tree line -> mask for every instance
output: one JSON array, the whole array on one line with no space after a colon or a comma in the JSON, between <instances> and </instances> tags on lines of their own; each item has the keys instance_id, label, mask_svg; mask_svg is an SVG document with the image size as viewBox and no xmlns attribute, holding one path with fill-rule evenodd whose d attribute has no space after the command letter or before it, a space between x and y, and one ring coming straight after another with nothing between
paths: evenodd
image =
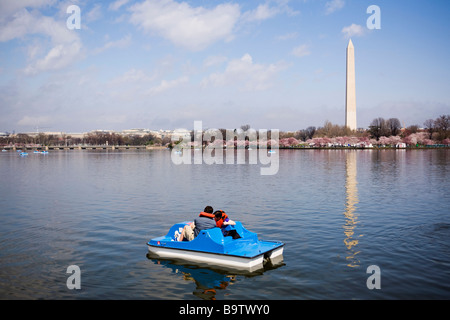
<instances>
[{"instance_id":1,"label":"tree line","mask_svg":"<svg viewBox=\"0 0 450 320\"><path fill-rule=\"evenodd\" d=\"M379 118L374 119L371 123L368 130L372 137L378 140L383 136L387 137L392 136L396 136L400 134L404 137L421 131L429 134L428 139L441 142L450 137L450 115L442 115L435 119L428 119L423 123L424 129L420 130L418 125L411 125L401 132L401 126L400 121L396 118L387 119Z\"/></svg>"},{"instance_id":2,"label":"tree line","mask_svg":"<svg viewBox=\"0 0 450 320\"><path fill-rule=\"evenodd\" d=\"M367 129L351 130L346 126L334 124L326 120L322 127L309 126L305 129L298 130L294 132L287 132L279 131L279 139L290 139L289 145L310 141L313 139L319 139L318 141L335 138L333 141L347 141L349 137L358 138L357 141L367 141L371 139L378 142L395 141L411 144L415 141L425 144L436 144L434 143L450 144L450 115L442 115L434 119L427 119L423 124L423 130L417 125L413 125L403 128L398 118L393 118L385 119L381 117L374 118ZM81 138L77 137L73 137L67 134L55 135L40 133L37 135L17 134L4 137L0 137L0 145L23 144L32 144L45 146L51 145L55 146L92 145L167 145L171 143L171 138L167 136L162 139L152 134L138 135L127 135L111 132L90 132ZM252 127L247 124L241 126L238 130L246 131ZM226 129L219 129L222 133L223 137L226 137ZM191 141L194 141L194 131L191 131ZM269 129L267 137L271 140L271 133Z\"/></svg>"},{"instance_id":3,"label":"tree line","mask_svg":"<svg viewBox=\"0 0 450 320\"><path fill-rule=\"evenodd\" d=\"M381 137L387 137L398 136L405 139L407 136L421 132L428 132L428 139L440 142L450 138L450 115L442 115L434 119L428 119L423 124L423 129L417 124L403 128L399 119L395 118L385 119L381 117L373 119L367 130L362 129L353 131L347 127L342 125L333 124L326 120L323 126L317 128L313 126L293 132L280 132L280 138L293 138L304 142L314 138L322 138L351 137L367 137L379 141Z\"/></svg>"},{"instance_id":4,"label":"tree line","mask_svg":"<svg viewBox=\"0 0 450 320\"><path fill-rule=\"evenodd\" d=\"M80 138L65 134L57 135L40 133L36 135L21 134L21 133L4 137L0 137L0 145L21 144L25 145L58 146L90 145L113 145L117 146L136 145L161 145L170 142L170 138L166 138L162 139L151 134L139 135L123 135L116 133L96 132L86 133L84 137Z\"/></svg>"}]
</instances>

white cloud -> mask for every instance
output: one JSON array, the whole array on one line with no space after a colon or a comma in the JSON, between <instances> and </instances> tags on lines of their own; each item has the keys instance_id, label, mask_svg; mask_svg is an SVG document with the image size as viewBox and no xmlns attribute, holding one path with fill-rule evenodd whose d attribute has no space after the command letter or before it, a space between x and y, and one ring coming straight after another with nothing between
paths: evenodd
<instances>
[{"instance_id":1,"label":"white cloud","mask_svg":"<svg viewBox=\"0 0 450 320\"><path fill-rule=\"evenodd\" d=\"M133 68L122 75L115 78L110 81L110 84L117 85L121 87L126 84L130 84L134 86L138 84L148 85L151 81L155 80L155 75L149 76L142 70Z\"/></svg>"},{"instance_id":2,"label":"white cloud","mask_svg":"<svg viewBox=\"0 0 450 320\"><path fill-rule=\"evenodd\" d=\"M292 32L290 33L284 34L277 37L276 39L282 41L284 41L294 39L298 37L298 33L296 32Z\"/></svg>"},{"instance_id":3,"label":"white cloud","mask_svg":"<svg viewBox=\"0 0 450 320\"><path fill-rule=\"evenodd\" d=\"M202 86L206 87L210 85L217 87L224 86L235 85L239 86L241 91L253 91L264 90L271 87L273 84L273 80L277 73L286 67L281 63L267 65L254 63L252 57L248 54L246 54L239 59L231 60L223 73L215 73L211 74L202 81Z\"/></svg>"},{"instance_id":4,"label":"white cloud","mask_svg":"<svg viewBox=\"0 0 450 320\"><path fill-rule=\"evenodd\" d=\"M266 20L274 17L280 14L286 14L289 16L294 16L300 13L296 11L287 5L289 1L282 0L280 1L268 1L263 4L259 4L255 9L247 11L242 14L240 18L241 22L254 22ZM273 6L269 5L270 2L276 2Z\"/></svg>"},{"instance_id":5,"label":"white cloud","mask_svg":"<svg viewBox=\"0 0 450 320\"><path fill-rule=\"evenodd\" d=\"M261 4L255 9L244 13L242 19L248 21L258 21L268 19L276 15L281 11L278 7L270 7L267 3L265 4Z\"/></svg>"},{"instance_id":6,"label":"white cloud","mask_svg":"<svg viewBox=\"0 0 450 320\"><path fill-rule=\"evenodd\" d=\"M16 38L20 38L31 32L34 25L36 25L36 18L29 13L26 9L22 9L12 15L12 16L9 20L2 23L0 30L0 42L6 42Z\"/></svg>"},{"instance_id":7,"label":"white cloud","mask_svg":"<svg viewBox=\"0 0 450 320\"><path fill-rule=\"evenodd\" d=\"M25 127L30 127L34 128L38 126L38 125L42 126L46 126L50 124L51 124L51 117L49 116L30 116L26 115L21 118L17 123L17 125Z\"/></svg>"},{"instance_id":8,"label":"white cloud","mask_svg":"<svg viewBox=\"0 0 450 320\"><path fill-rule=\"evenodd\" d=\"M344 34L345 38L350 38L354 36L363 36L365 33L366 29L360 25L353 24L349 26L343 28L341 32Z\"/></svg>"},{"instance_id":9,"label":"white cloud","mask_svg":"<svg viewBox=\"0 0 450 320\"><path fill-rule=\"evenodd\" d=\"M206 69L207 68L219 65L227 61L227 57L220 55L216 55L218 56L209 56L204 60L203 65Z\"/></svg>"},{"instance_id":10,"label":"white cloud","mask_svg":"<svg viewBox=\"0 0 450 320\"><path fill-rule=\"evenodd\" d=\"M54 0L22 0L20 1L0 1L0 19L7 17L9 17L13 14L23 9L28 8L37 8L46 6L54 3L56 1Z\"/></svg>"},{"instance_id":11,"label":"white cloud","mask_svg":"<svg viewBox=\"0 0 450 320\"><path fill-rule=\"evenodd\" d=\"M305 44L298 46L293 49L291 53L295 56L297 57L301 57L306 56L310 54L309 46Z\"/></svg>"},{"instance_id":12,"label":"white cloud","mask_svg":"<svg viewBox=\"0 0 450 320\"><path fill-rule=\"evenodd\" d=\"M90 11L83 15L84 20L88 22L92 22L102 18L102 9L100 4L96 4Z\"/></svg>"},{"instance_id":13,"label":"white cloud","mask_svg":"<svg viewBox=\"0 0 450 320\"><path fill-rule=\"evenodd\" d=\"M2 21L0 27L0 42L7 42L16 38L30 40L27 37L31 35L40 35L51 40L49 44L45 43L44 41L34 42L34 44L28 45L29 62L23 71L27 74L35 74L44 71L60 69L66 67L81 56L82 43L77 33L68 29L64 21L57 21L50 17L44 16L34 11L30 13L27 9L23 8L13 14L8 21Z\"/></svg>"},{"instance_id":14,"label":"white cloud","mask_svg":"<svg viewBox=\"0 0 450 320\"><path fill-rule=\"evenodd\" d=\"M109 5L108 9L110 10L117 11L121 7L129 2L129 0L118 0L114 2Z\"/></svg>"},{"instance_id":15,"label":"white cloud","mask_svg":"<svg viewBox=\"0 0 450 320\"><path fill-rule=\"evenodd\" d=\"M157 94L162 92L179 86L183 84L188 82L188 80L189 80L187 76L181 76L181 77L170 81L164 80L162 80L160 84L154 87L150 88L149 92L148 93L154 95L152 94Z\"/></svg>"},{"instance_id":16,"label":"white cloud","mask_svg":"<svg viewBox=\"0 0 450 320\"><path fill-rule=\"evenodd\" d=\"M78 42L74 42L69 44L59 44L55 46L48 52L46 56L41 59L35 61L24 69L25 74L36 74L40 72L45 71L56 70L64 68L71 64L78 56L80 52L81 48L81 44Z\"/></svg>"},{"instance_id":17,"label":"white cloud","mask_svg":"<svg viewBox=\"0 0 450 320\"><path fill-rule=\"evenodd\" d=\"M177 45L193 51L198 51L203 49L215 42L222 40L226 41L231 39L233 35L233 29L240 15L239 5L235 4L221 4L211 9L207 9L202 7L192 7L186 2L179 3L172 0L164 0L148 1L133 5L130 9L131 13L130 22L141 28L146 32L150 34L156 34L165 38Z\"/></svg>"},{"instance_id":18,"label":"white cloud","mask_svg":"<svg viewBox=\"0 0 450 320\"><path fill-rule=\"evenodd\" d=\"M171 80L162 79L162 75L158 75L158 70L150 74L140 69L134 69L134 68L111 80L108 84L109 90L113 91L113 95L117 97L121 97L125 100L138 100L145 97L157 95L168 90L176 88L181 86L189 81L189 76L182 75L175 79Z\"/></svg>"},{"instance_id":19,"label":"white cloud","mask_svg":"<svg viewBox=\"0 0 450 320\"><path fill-rule=\"evenodd\" d=\"M327 14L327 15L332 13L343 8L345 4L346 3L342 0L330 0L332 1L328 1L325 5L325 14Z\"/></svg>"},{"instance_id":20,"label":"white cloud","mask_svg":"<svg viewBox=\"0 0 450 320\"><path fill-rule=\"evenodd\" d=\"M113 48L124 48L130 45L131 43L131 36L129 33L128 35L118 40L114 41L110 41L106 42L103 46L96 49L94 49L93 53L96 54L100 53L106 50Z\"/></svg>"}]
</instances>

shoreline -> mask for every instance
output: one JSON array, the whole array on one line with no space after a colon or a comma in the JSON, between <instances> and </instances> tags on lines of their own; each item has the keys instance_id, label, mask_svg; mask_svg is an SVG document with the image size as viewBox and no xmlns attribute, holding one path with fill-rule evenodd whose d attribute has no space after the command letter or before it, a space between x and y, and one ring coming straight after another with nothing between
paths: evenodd
<instances>
[{"instance_id":1,"label":"shoreline","mask_svg":"<svg viewBox=\"0 0 450 320\"><path fill-rule=\"evenodd\" d=\"M10 151L23 150L29 151L38 150L43 151L43 150L47 151L54 150L58 151L61 150L131 150L150 150L167 149L167 147L159 146L147 146L143 145L133 146L121 146L101 145L99 146L6 146L2 147L2 150Z\"/></svg>"},{"instance_id":2,"label":"shoreline","mask_svg":"<svg viewBox=\"0 0 450 320\"><path fill-rule=\"evenodd\" d=\"M6 146L2 147L2 151L15 151L19 150L30 151L36 150L43 151L48 151L53 150L57 151L64 150L140 150L171 150L173 149L163 146L147 146L143 145L131 146L115 146L101 145L99 146ZM278 150L419 150L450 149L450 146L446 145L434 145L430 146L422 146L392 147L388 146L382 147L353 147L349 146L335 147L279 147ZM243 150L240 148L223 148L223 150ZM194 148L190 149L194 151ZM257 148L252 150L258 150ZM266 149L270 151L270 148Z\"/></svg>"}]
</instances>

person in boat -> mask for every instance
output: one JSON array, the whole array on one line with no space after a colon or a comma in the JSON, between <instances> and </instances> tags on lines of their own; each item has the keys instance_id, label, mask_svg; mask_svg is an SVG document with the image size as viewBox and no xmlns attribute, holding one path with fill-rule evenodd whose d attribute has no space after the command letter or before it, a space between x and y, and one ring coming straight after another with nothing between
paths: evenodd
<instances>
[{"instance_id":1,"label":"person in boat","mask_svg":"<svg viewBox=\"0 0 450 320\"><path fill-rule=\"evenodd\" d=\"M216 225L217 227L221 228L222 234L225 236L230 236L234 238L232 239L236 239L240 238L240 236L237 232L236 230L232 229L231 230L227 229L227 226L236 225L236 224L233 220L229 219L227 214L222 210L219 210L214 213L215 217Z\"/></svg>"},{"instance_id":2,"label":"person in boat","mask_svg":"<svg viewBox=\"0 0 450 320\"><path fill-rule=\"evenodd\" d=\"M234 225L236 224L233 220L229 219L227 214L222 210L218 210L214 212L214 219L216 222L216 226L220 228L224 228L229 225Z\"/></svg>"},{"instance_id":3,"label":"person in boat","mask_svg":"<svg viewBox=\"0 0 450 320\"><path fill-rule=\"evenodd\" d=\"M200 232L202 230L210 229L216 227L216 222L214 219L213 208L210 206L206 206L204 210L200 214L194 221L188 224L184 227L180 237L179 236L179 241L183 241L185 239L189 241L193 240Z\"/></svg>"}]
</instances>

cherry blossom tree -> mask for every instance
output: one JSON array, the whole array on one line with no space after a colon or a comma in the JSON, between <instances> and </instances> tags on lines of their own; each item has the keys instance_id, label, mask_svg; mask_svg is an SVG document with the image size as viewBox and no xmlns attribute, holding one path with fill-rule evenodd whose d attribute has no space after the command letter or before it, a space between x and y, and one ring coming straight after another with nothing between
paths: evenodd
<instances>
[{"instance_id":1,"label":"cherry blossom tree","mask_svg":"<svg viewBox=\"0 0 450 320\"><path fill-rule=\"evenodd\" d=\"M288 142L290 146L296 146L300 143L296 138L292 137L290 137L289 139L288 137Z\"/></svg>"},{"instance_id":2,"label":"cherry blossom tree","mask_svg":"<svg viewBox=\"0 0 450 320\"><path fill-rule=\"evenodd\" d=\"M379 141L378 141L380 145L388 145L390 144L390 140L389 137L384 136L380 136Z\"/></svg>"},{"instance_id":3,"label":"cherry blossom tree","mask_svg":"<svg viewBox=\"0 0 450 320\"><path fill-rule=\"evenodd\" d=\"M389 144L392 146L394 146L401 142L402 140L400 136L391 136L389 137L389 141L388 145Z\"/></svg>"},{"instance_id":4,"label":"cherry blossom tree","mask_svg":"<svg viewBox=\"0 0 450 320\"><path fill-rule=\"evenodd\" d=\"M403 139L403 142L407 144L408 145L416 145L417 143L417 138L415 134L411 134L409 135Z\"/></svg>"}]
</instances>

